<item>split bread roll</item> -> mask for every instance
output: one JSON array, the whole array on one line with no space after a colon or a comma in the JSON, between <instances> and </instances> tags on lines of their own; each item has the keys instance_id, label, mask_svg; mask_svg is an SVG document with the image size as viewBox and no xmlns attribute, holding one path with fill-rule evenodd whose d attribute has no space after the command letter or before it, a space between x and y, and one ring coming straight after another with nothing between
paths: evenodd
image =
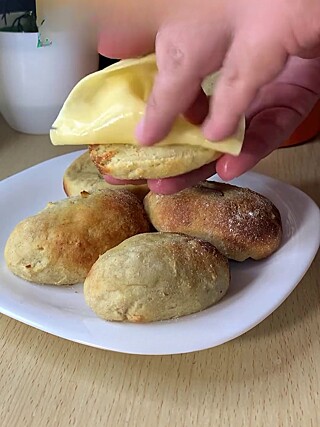
<instances>
[{"instance_id":1,"label":"split bread roll","mask_svg":"<svg viewBox=\"0 0 320 427\"><path fill-rule=\"evenodd\" d=\"M102 175L110 175L119 179L155 179L179 175L191 170L196 169L217 159L221 155L216 152L203 148L195 148L191 146L160 146L156 145L148 147L142 147L129 145L113 144L108 145L94 145L90 146L90 155L92 160Z\"/></svg>"},{"instance_id":2,"label":"split bread roll","mask_svg":"<svg viewBox=\"0 0 320 427\"><path fill-rule=\"evenodd\" d=\"M107 189L90 194L85 192L81 195L50 204L39 213L24 220L17 225L9 237L5 249L5 258L8 268L16 275L26 280L40 284L67 285L83 282L91 267L101 254L133 235L149 231L149 223L147 219L141 202L132 193L125 191L115 191Z\"/></svg>"},{"instance_id":3,"label":"split bread roll","mask_svg":"<svg viewBox=\"0 0 320 427\"><path fill-rule=\"evenodd\" d=\"M132 237L101 256L93 266L84 284L84 294L86 302L97 315L106 320L136 322L150 322L180 317L206 309L221 299L227 292L230 281L229 267L227 259L222 255L210 244L195 238L178 234L164 233L147 233Z\"/></svg>"},{"instance_id":4,"label":"split bread roll","mask_svg":"<svg viewBox=\"0 0 320 427\"><path fill-rule=\"evenodd\" d=\"M66 193L68 197L78 195L83 191L90 192L108 188L116 190L127 190L134 193L141 201L149 191L147 184L135 185L113 185L106 182L103 177L90 159L89 152L85 152L85 153L76 158L66 170L63 177L63 185L65 193Z\"/></svg>"},{"instance_id":5,"label":"split bread roll","mask_svg":"<svg viewBox=\"0 0 320 427\"><path fill-rule=\"evenodd\" d=\"M169 135L153 147L144 147L140 146L135 136L135 130L144 113L157 71L156 56L154 54L138 59L123 60L101 71L89 75L79 82L71 92L52 127L50 134L51 140L54 145L74 145L87 144L92 146L91 151L92 159L102 174L111 174L115 177L123 179L136 179L163 178L182 174L214 161L224 153L235 155L240 153L244 136L245 123L243 117L233 137L217 142L212 142L205 139L199 126L192 124L181 115L177 118ZM215 79L211 79L210 84L214 85Z\"/></svg>"},{"instance_id":6,"label":"split bread roll","mask_svg":"<svg viewBox=\"0 0 320 427\"><path fill-rule=\"evenodd\" d=\"M223 254L230 259L241 261L250 258L257 260L267 257L279 248L282 236L282 229L280 213L269 199L249 189L221 183L206 181L194 187L186 189L174 195L160 195L150 192L144 200L144 205L152 224L157 231L183 233L203 239L211 243Z\"/></svg>"}]
</instances>

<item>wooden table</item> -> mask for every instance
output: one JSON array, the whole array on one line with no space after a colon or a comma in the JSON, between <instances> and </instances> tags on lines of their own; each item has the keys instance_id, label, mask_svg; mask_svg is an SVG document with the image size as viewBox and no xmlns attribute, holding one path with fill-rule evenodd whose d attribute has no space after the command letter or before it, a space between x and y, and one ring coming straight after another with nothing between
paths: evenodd
<instances>
[{"instance_id":1,"label":"wooden table","mask_svg":"<svg viewBox=\"0 0 320 427\"><path fill-rule=\"evenodd\" d=\"M259 325L241 337L219 347L191 354L159 357L127 355L94 349L67 341L29 327L7 317L0 315L0 422L2 427L39 426L74 426L187 427L191 426L208 427L216 426L237 427L320 426L320 308L319 255L297 288L278 310ZM320 159L320 145L316 141L299 147L279 150L260 163L256 170L283 180L300 188L319 203ZM56 148L50 145L48 137L23 135L12 131L0 120L0 179L47 159L73 150L69 148Z\"/></svg>"}]
</instances>

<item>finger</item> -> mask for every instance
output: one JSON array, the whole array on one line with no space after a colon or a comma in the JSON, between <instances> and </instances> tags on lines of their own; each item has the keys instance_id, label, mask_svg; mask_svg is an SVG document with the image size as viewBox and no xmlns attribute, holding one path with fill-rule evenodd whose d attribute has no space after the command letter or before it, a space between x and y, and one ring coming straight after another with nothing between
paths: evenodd
<instances>
[{"instance_id":1,"label":"finger","mask_svg":"<svg viewBox=\"0 0 320 427\"><path fill-rule=\"evenodd\" d=\"M246 123L250 124L251 119L264 110L276 107L285 106L292 107L299 111L301 114L306 116L319 97L320 93L320 59L308 60L295 57L290 57L285 68L277 78L270 83L266 85L259 91L258 95L247 111L246 118Z\"/></svg>"},{"instance_id":2,"label":"finger","mask_svg":"<svg viewBox=\"0 0 320 427\"><path fill-rule=\"evenodd\" d=\"M144 145L151 145L162 140L169 132L177 116L184 113L195 100L200 89L201 85L201 78L193 74L193 70L181 70L184 68L182 56L183 54L178 51L174 51L174 53L170 53L170 61L175 62L177 69L176 73L160 70L155 80L151 95L148 100L144 117L137 127L136 135L138 140ZM176 78L180 73L180 79Z\"/></svg>"},{"instance_id":3,"label":"finger","mask_svg":"<svg viewBox=\"0 0 320 427\"><path fill-rule=\"evenodd\" d=\"M218 174L223 180L228 181L234 179L252 168L261 160L282 144L294 131L301 122L304 116L297 110L284 107L279 107L263 111L252 118L248 129L246 133L245 139L242 150L239 156L225 155L218 160L216 166L216 170Z\"/></svg>"},{"instance_id":4,"label":"finger","mask_svg":"<svg viewBox=\"0 0 320 427\"><path fill-rule=\"evenodd\" d=\"M176 118L181 114L188 113L191 105L195 102L200 91L203 78L212 71L220 67L226 50L226 41L216 48L216 54L208 66L209 50L209 44L200 43L201 38L198 34L194 35L189 28L173 28L169 26L159 32L156 41L156 50L158 71L151 94L148 100L144 117L137 128L136 135L141 144L150 145L163 139L169 132ZM221 35L218 35L216 43L220 43Z\"/></svg>"},{"instance_id":5,"label":"finger","mask_svg":"<svg viewBox=\"0 0 320 427\"><path fill-rule=\"evenodd\" d=\"M203 131L206 138L212 140L220 140L225 138L234 132L241 117L244 114L260 88L266 83L271 80L281 71L285 64L287 57L285 50L275 41L271 39L265 40L251 38L247 35L239 35L235 39L231 47L221 72L221 76L217 84L214 96L211 103L210 115L204 124Z\"/></svg>"},{"instance_id":6,"label":"finger","mask_svg":"<svg viewBox=\"0 0 320 427\"><path fill-rule=\"evenodd\" d=\"M190 187L210 177L215 174L215 162L202 166L198 169L182 175L170 178L161 179L157 180L148 180L148 185L151 191L160 194L173 194L178 192L188 187Z\"/></svg>"},{"instance_id":7,"label":"finger","mask_svg":"<svg viewBox=\"0 0 320 427\"><path fill-rule=\"evenodd\" d=\"M134 185L139 185L144 184L147 182L144 180L121 180L113 177L109 175L104 175L103 177L106 182L113 185L129 185L127 184Z\"/></svg>"},{"instance_id":8,"label":"finger","mask_svg":"<svg viewBox=\"0 0 320 427\"><path fill-rule=\"evenodd\" d=\"M209 109L209 100L207 96L202 89L201 89L197 97L193 103L184 114L185 118L193 124L198 125L202 124L206 117L208 113Z\"/></svg>"},{"instance_id":9,"label":"finger","mask_svg":"<svg viewBox=\"0 0 320 427\"><path fill-rule=\"evenodd\" d=\"M124 27L123 29L117 28L110 28L101 30L98 40L98 52L105 57L119 59L132 58L137 56L141 56L154 51L154 36L151 31L142 28L137 30L133 33L131 28Z\"/></svg>"}]
</instances>

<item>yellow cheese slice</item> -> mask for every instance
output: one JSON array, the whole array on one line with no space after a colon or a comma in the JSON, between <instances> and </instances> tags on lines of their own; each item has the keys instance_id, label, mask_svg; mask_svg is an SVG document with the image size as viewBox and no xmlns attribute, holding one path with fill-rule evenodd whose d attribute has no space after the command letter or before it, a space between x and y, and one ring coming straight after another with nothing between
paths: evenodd
<instances>
[{"instance_id":1,"label":"yellow cheese slice","mask_svg":"<svg viewBox=\"0 0 320 427\"><path fill-rule=\"evenodd\" d=\"M156 59L154 54L138 59L123 60L101 71L91 74L80 81L70 93L50 131L51 142L55 145L111 144L139 144L134 135L136 126L144 114L147 101L151 91L157 70ZM181 115L175 122L173 128L168 136L159 143L159 145L188 145L210 149L222 153L229 153L237 156L240 152L244 136L245 123L242 119L234 136L218 142L211 142L203 137L200 127L190 123Z\"/></svg>"}]
</instances>

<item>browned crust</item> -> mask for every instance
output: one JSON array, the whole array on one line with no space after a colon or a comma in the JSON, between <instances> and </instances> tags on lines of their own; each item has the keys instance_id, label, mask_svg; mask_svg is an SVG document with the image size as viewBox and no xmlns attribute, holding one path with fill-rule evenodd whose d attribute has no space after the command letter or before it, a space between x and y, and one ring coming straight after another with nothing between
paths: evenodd
<instances>
[{"instance_id":1,"label":"browned crust","mask_svg":"<svg viewBox=\"0 0 320 427\"><path fill-rule=\"evenodd\" d=\"M54 203L50 203L47 208L36 215L28 218L18 224L9 237L5 250L5 258L8 266L14 274L27 280L38 283L63 285L83 282L90 268L100 255L133 235L149 231L149 223L141 202L129 191L122 190L116 191L107 189L91 193L84 192L80 195Z\"/></svg>"},{"instance_id":2,"label":"browned crust","mask_svg":"<svg viewBox=\"0 0 320 427\"><path fill-rule=\"evenodd\" d=\"M108 162L117 154L116 151L112 150L108 151L104 151L102 154L98 154L98 152L95 145L90 145L89 148L90 157L93 162L101 174L105 175L111 172L110 171L108 167Z\"/></svg>"},{"instance_id":3,"label":"browned crust","mask_svg":"<svg viewBox=\"0 0 320 427\"><path fill-rule=\"evenodd\" d=\"M157 195L151 192L146 196L144 204L153 225L158 231L185 233L208 241L218 248L221 253L234 260L242 261L248 258L261 259L270 255L277 250L281 243L282 233L281 217L277 208L265 197L249 189L232 186L227 184L213 183L203 183L195 187L182 191L178 194L166 196Z\"/></svg>"}]
</instances>

